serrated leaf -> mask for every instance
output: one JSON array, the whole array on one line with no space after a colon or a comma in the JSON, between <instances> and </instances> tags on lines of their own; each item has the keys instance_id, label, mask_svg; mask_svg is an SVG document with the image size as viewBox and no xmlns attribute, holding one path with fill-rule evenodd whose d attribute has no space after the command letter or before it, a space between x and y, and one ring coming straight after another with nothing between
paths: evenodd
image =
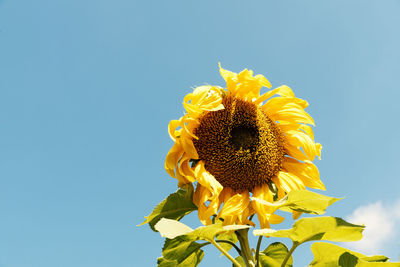
<instances>
[{"instance_id":1,"label":"serrated leaf","mask_svg":"<svg viewBox=\"0 0 400 267\"><path fill-rule=\"evenodd\" d=\"M313 218L304 218L297 221L291 229L279 230L277 231L269 229L253 230L254 235L260 235L276 237L286 237L291 239L292 241L300 244L307 241L324 240L342 242L356 241L361 239L364 226L349 223L340 218L334 217L317 217Z\"/></svg>"},{"instance_id":2,"label":"serrated leaf","mask_svg":"<svg viewBox=\"0 0 400 267\"><path fill-rule=\"evenodd\" d=\"M185 236L180 236L173 239L166 239L163 249L163 257L157 259L158 267L171 267L175 266L186 267L194 267L198 265L201 261L205 253L200 249L203 245L193 241L192 239Z\"/></svg>"},{"instance_id":3,"label":"serrated leaf","mask_svg":"<svg viewBox=\"0 0 400 267\"><path fill-rule=\"evenodd\" d=\"M170 195L155 207L151 214L147 216L145 216L145 220L141 225L148 223L153 231L156 231L154 227L157 222L162 218L166 218L170 219L179 220L186 215L195 210L197 210L197 206L192 202L193 194L193 187L190 183L184 187L177 190L178 191Z\"/></svg>"},{"instance_id":4,"label":"serrated leaf","mask_svg":"<svg viewBox=\"0 0 400 267\"><path fill-rule=\"evenodd\" d=\"M316 214L320 215L325 213L327 207L341 199L337 198L330 197L306 190L296 190L294 191L290 191L285 197L278 201L273 203L261 199L255 198L251 199L263 204L275 208L275 210L279 209L281 210L290 212L295 211L307 213L312 214Z\"/></svg>"},{"instance_id":5,"label":"serrated leaf","mask_svg":"<svg viewBox=\"0 0 400 267\"><path fill-rule=\"evenodd\" d=\"M259 258L260 266L265 267L280 267L283 261L288 253L288 249L283 243L279 242L274 242L269 245L264 251L260 252ZM285 266L292 267L293 265L293 260L292 255L287 262Z\"/></svg>"},{"instance_id":6,"label":"serrated leaf","mask_svg":"<svg viewBox=\"0 0 400 267\"><path fill-rule=\"evenodd\" d=\"M383 256L367 256L333 244L327 243L318 242L311 245L311 249L315 259L311 262L310 266L317 267L328 267L332 266L351 267L400 267L400 263L386 262L387 257Z\"/></svg>"}]
</instances>

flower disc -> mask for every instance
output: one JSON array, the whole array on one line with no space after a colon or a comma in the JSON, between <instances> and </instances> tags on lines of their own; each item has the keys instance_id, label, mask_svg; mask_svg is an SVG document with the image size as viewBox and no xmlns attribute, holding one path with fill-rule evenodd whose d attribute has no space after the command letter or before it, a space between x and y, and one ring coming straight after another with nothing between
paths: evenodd
<instances>
[{"instance_id":1,"label":"flower disc","mask_svg":"<svg viewBox=\"0 0 400 267\"><path fill-rule=\"evenodd\" d=\"M199 118L200 125L193 131L198 139L192 139L199 156L199 159L205 161L205 169L209 172L221 183L223 187L228 187L238 192L246 190L251 192L254 187L268 183L281 169L284 156L283 136L273 122L256 104L249 102L228 95L223 98L222 102L224 109L216 111L211 111L206 113Z\"/></svg>"}]
</instances>

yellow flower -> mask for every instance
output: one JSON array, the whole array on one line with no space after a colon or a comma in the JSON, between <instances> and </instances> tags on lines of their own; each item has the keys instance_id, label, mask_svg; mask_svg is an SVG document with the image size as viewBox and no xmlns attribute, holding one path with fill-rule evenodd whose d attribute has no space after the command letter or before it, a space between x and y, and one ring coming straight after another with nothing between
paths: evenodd
<instances>
[{"instance_id":1,"label":"yellow flower","mask_svg":"<svg viewBox=\"0 0 400 267\"><path fill-rule=\"evenodd\" d=\"M312 162L316 156L320 157L321 145L314 142L313 131L309 125L314 125L313 118L303 110L308 106L307 101L295 97L291 89L284 85L260 95L261 87L271 88L270 82L262 75L253 75L252 71L246 69L237 74L226 70L220 67L220 72L226 83L226 89L216 86L200 86L184 97L183 106L187 112L178 120L172 120L169 124L169 134L175 143L166 157L165 166L167 172L178 181L178 186L191 183L196 186L193 201L198 207L199 220L205 225L212 224L211 216L223 219L224 224L254 224L248 217L256 213L262 229L268 227L270 223L275 224L283 221L283 217L273 214L272 208L250 199L252 197L273 203L275 193L279 199L292 190L303 190L307 187L326 190L320 179L318 169ZM300 213L293 213L294 218Z\"/></svg>"}]
</instances>

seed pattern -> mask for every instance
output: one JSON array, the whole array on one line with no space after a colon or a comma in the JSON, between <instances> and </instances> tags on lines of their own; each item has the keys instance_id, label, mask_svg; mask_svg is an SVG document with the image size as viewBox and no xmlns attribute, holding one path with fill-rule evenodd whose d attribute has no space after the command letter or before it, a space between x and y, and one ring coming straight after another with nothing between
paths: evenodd
<instances>
[{"instance_id":1,"label":"seed pattern","mask_svg":"<svg viewBox=\"0 0 400 267\"><path fill-rule=\"evenodd\" d=\"M199 119L200 124L193 132L199 139L192 139L200 159L204 161L206 170L212 174L224 187L229 187L237 192L241 192L245 190L250 191L255 187L269 182L281 169L284 156L283 137L273 121L258 107L255 104L226 95L223 99L222 103L226 109L204 113Z\"/></svg>"}]
</instances>

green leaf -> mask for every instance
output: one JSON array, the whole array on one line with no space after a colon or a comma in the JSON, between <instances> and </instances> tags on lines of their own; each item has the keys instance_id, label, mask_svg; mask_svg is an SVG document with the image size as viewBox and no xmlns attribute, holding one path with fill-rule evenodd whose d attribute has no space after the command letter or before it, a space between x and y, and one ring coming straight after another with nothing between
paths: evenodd
<instances>
[{"instance_id":1,"label":"green leaf","mask_svg":"<svg viewBox=\"0 0 400 267\"><path fill-rule=\"evenodd\" d=\"M288 249L283 243L279 242L274 242L269 245L264 251L260 252L259 260L262 267L280 267L289 250ZM293 260L292 256L291 256L285 266L292 267L293 265Z\"/></svg>"},{"instance_id":2,"label":"green leaf","mask_svg":"<svg viewBox=\"0 0 400 267\"><path fill-rule=\"evenodd\" d=\"M197 210L197 206L192 202L193 192L193 187L190 183L184 187L177 190L178 191L168 196L167 198L157 205L150 215L145 216L145 220L141 225L148 223L153 231L156 231L154 227L157 222L162 218L167 218L177 220L179 220L186 215L195 210Z\"/></svg>"},{"instance_id":3,"label":"green leaf","mask_svg":"<svg viewBox=\"0 0 400 267\"><path fill-rule=\"evenodd\" d=\"M171 267L175 266L186 267L194 267L198 265L201 261L205 253L200 249L203 245L193 241L192 239L185 236L180 236L173 239L166 239L163 249L163 257L157 259L158 267Z\"/></svg>"},{"instance_id":4,"label":"green leaf","mask_svg":"<svg viewBox=\"0 0 400 267\"><path fill-rule=\"evenodd\" d=\"M240 256L236 257L235 260L241 265L239 266L246 267L246 265L242 257ZM232 267L236 267L233 263L232 266Z\"/></svg>"},{"instance_id":5,"label":"green leaf","mask_svg":"<svg viewBox=\"0 0 400 267\"><path fill-rule=\"evenodd\" d=\"M216 238L219 240L226 240L231 242L235 244L239 241L238 240L236 234L232 231L227 232L218 234L217 234ZM224 243L220 242L219 244L222 248L228 252L231 250L232 247L233 246L228 243Z\"/></svg>"},{"instance_id":6,"label":"green leaf","mask_svg":"<svg viewBox=\"0 0 400 267\"><path fill-rule=\"evenodd\" d=\"M200 227L189 233L186 235L194 238L197 240L205 240L210 241L214 240L215 236L222 233L239 230L241 229L250 228L250 226L244 225L234 225L222 226L222 222L219 222L214 224Z\"/></svg>"},{"instance_id":7,"label":"green leaf","mask_svg":"<svg viewBox=\"0 0 400 267\"><path fill-rule=\"evenodd\" d=\"M366 257L362 259L365 260L369 262L386 262L389 258L383 255L377 255L375 256L366 256Z\"/></svg>"},{"instance_id":8,"label":"green leaf","mask_svg":"<svg viewBox=\"0 0 400 267\"><path fill-rule=\"evenodd\" d=\"M193 241L197 240L201 240L214 241L215 236L222 233L230 232L242 229L250 228L250 226L244 225L231 225L223 226L221 221L216 223L206 226L199 227L194 230L179 221L168 219L163 218L155 225L155 229L160 232L162 236L172 239L178 236L185 236L192 239Z\"/></svg>"},{"instance_id":9,"label":"green leaf","mask_svg":"<svg viewBox=\"0 0 400 267\"><path fill-rule=\"evenodd\" d=\"M178 221L164 218L161 218L158 223L154 226L155 230L159 232L161 236L171 239L172 239L178 236L184 235L193 231L193 229L182 223Z\"/></svg>"},{"instance_id":10,"label":"green leaf","mask_svg":"<svg viewBox=\"0 0 400 267\"><path fill-rule=\"evenodd\" d=\"M292 241L300 244L307 241L326 240L340 242L356 241L361 239L364 226L349 223L340 218L334 217L317 217L313 218L304 218L297 221L291 229L279 230L266 229L256 230L253 231L254 235L260 235L276 237L286 237L291 239Z\"/></svg>"},{"instance_id":11,"label":"green leaf","mask_svg":"<svg viewBox=\"0 0 400 267\"><path fill-rule=\"evenodd\" d=\"M164 267L177 266L197 266L203 257L203 252L198 250L203 246L210 243L199 244L194 241L201 240L205 240L214 243L214 239L216 235L243 229L250 227L246 225L233 225L223 226L221 221L214 224L200 227L194 230L182 223L174 220L162 218L155 226L155 229L159 231L161 235L167 237L163 250L163 257L158 259L158 266ZM195 253L195 255L191 254Z\"/></svg>"},{"instance_id":12,"label":"green leaf","mask_svg":"<svg viewBox=\"0 0 400 267\"><path fill-rule=\"evenodd\" d=\"M293 191L289 192L288 196L287 201L280 209L288 208L292 210L307 213L316 214L320 215L325 213L327 207L341 199L339 198L329 197L324 195L313 192L306 190L300 190L298 191Z\"/></svg>"},{"instance_id":13,"label":"green leaf","mask_svg":"<svg viewBox=\"0 0 400 267\"><path fill-rule=\"evenodd\" d=\"M325 213L327 207L341 199L326 196L311 191L305 190L296 190L288 193L285 197L278 201L273 203L268 202L261 199L255 198L251 199L268 206L275 207L276 211L278 209L289 212L296 211L307 213L320 215Z\"/></svg>"},{"instance_id":14,"label":"green leaf","mask_svg":"<svg viewBox=\"0 0 400 267\"><path fill-rule=\"evenodd\" d=\"M339 258L338 262L339 266L356 266L358 262L358 258L352 254L348 252L344 252Z\"/></svg>"},{"instance_id":15,"label":"green leaf","mask_svg":"<svg viewBox=\"0 0 400 267\"><path fill-rule=\"evenodd\" d=\"M311 249L315 259L311 262L310 266L317 267L336 267L338 266L345 267L400 267L400 263L385 262L388 258L384 256L366 256L360 253L354 252L336 245L328 243L317 242L317 243L312 244Z\"/></svg>"}]
</instances>

